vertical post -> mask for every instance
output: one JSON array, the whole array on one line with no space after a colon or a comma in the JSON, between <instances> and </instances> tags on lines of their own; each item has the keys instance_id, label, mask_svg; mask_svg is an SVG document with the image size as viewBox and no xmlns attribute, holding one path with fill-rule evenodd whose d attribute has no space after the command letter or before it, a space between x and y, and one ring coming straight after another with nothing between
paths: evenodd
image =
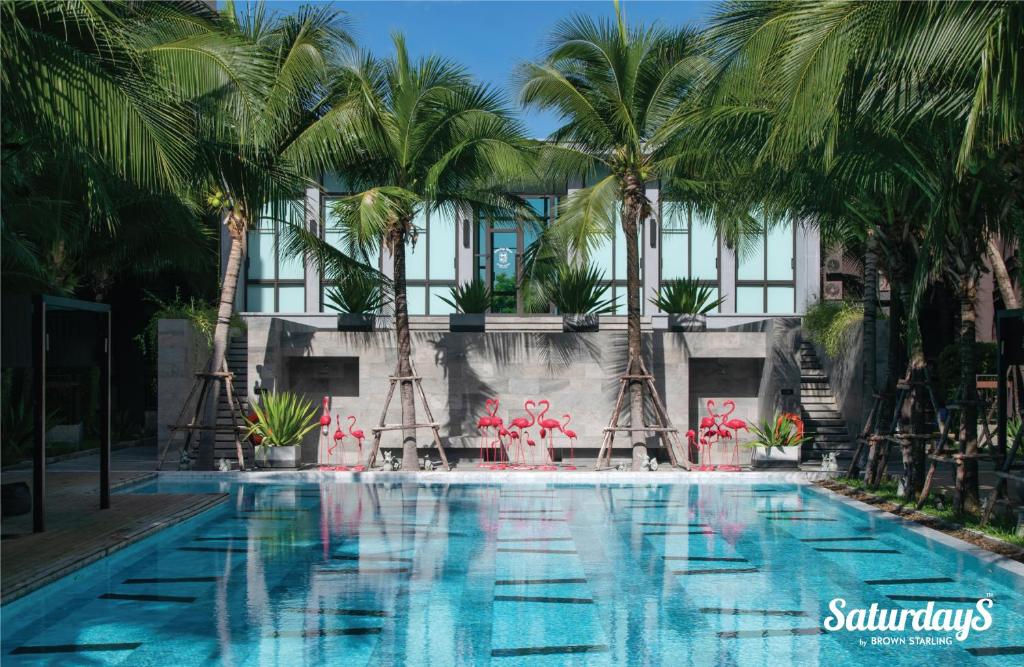
<instances>
[{"instance_id":1,"label":"vertical post","mask_svg":"<svg viewBox=\"0 0 1024 667\"><path fill-rule=\"evenodd\" d=\"M657 313L657 308L651 304L651 300L656 298L660 285L660 242L661 220L660 193L660 181L645 185L646 196L652 206L652 215L642 223L640 231L640 242L643 249L641 258L642 268L641 272L642 288L641 305L642 311L651 314Z\"/></svg>"},{"instance_id":2,"label":"vertical post","mask_svg":"<svg viewBox=\"0 0 1024 667\"><path fill-rule=\"evenodd\" d=\"M110 509L110 473L111 439L110 417L111 407L111 358L112 354L111 343L111 311L103 313L104 325L102 329L102 358L100 368L100 474L100 509Z\"/></svg>"},{"instance_id":3,"label":"vertical post","mask_svg":"<svg viewBox=\"0 0 1024 667\"><path fill-rule=\"evenodd\" d=\"M1007 399L1007 377L1009 366L1007 361L1006 338L1004 328L1006 318L1000 317L1001 313L996 313L997 372L997 450L1002 456L1007 456Z\"/></svg>"},{"instance_id":4,"label":"vertical post","mask_svg":"<svg viewBox=\"0 0 1024 667\"><path fill-rule=\"evenodd\" d=\"M320 268L312 255L307 253L304 259L304 279L305 287L304 310L308 313L315 313L320 312L321 284ZM321 197L319 187L308 187L305 192L305 227L307 231L322 238L321 230L322 226L321 215Z\"/></svg>"},{"instance_id":5,"label":"vertical post","mask_svg":"<svg viewBox=\"0 0 1024 667\"><path fill-rule=\"evenodd\" d=\"M33 477L33 532L41 532L45 531L45 485L46 403L45 373L47 344L45 301L40 294L33 298L33 320L32 329L34 410Z\"/></svg>"}]
</instances>

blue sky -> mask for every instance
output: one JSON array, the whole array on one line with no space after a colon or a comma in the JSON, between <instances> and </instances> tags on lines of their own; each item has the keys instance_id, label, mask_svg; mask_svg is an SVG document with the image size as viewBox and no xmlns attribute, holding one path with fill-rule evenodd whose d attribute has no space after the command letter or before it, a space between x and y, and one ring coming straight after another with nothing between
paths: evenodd
<instances>
[{"instance_id":1,"label":"blue sky","mask_svg":"<svg viewBox=\"0 0 1024 667\"><path fill-rule=\"evenodd\" d=\"M388 55L392 48L390 34L396 30L404 33L413 56L436 53L453 59L468 67L479 79L508 90L512 71L517 63L538 57L550 27L560 19L578 11L594 15L613 16L612 0L543 1L469 0L465 1L373 1L332 3L349 13L354 34L359 44L379 55ZM647 0L627 0L624 4L627 20L631 23L658 21L668 25L690 24L699 27L713 9L712 2L699 2ZM526 111L522 116L531 136L544 137L555 128L557 119L552 115ZM289 1L269 3L276 11L289 12L302 3Z\"/></svg>"}]
</instances>

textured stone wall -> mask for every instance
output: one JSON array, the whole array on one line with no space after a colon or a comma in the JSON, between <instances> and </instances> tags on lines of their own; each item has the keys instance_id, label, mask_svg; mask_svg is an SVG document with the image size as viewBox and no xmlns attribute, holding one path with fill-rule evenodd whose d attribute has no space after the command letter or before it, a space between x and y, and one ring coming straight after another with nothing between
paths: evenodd
<instances>
[{"instance_id":1,"label":"textured stone wall","mask_svg":"<svg viewBox=\"0 0 1024 667\"><path fill-rule=\"evenodd\" d=\"M197 333L188 321L177 319L161 319L158 324L158 374L157 444L160 448L166 443L169 433L169 426L175 423L194 381L194 374L199 371L205 362L208 353L206 343L202 336Z\"/></svg>"},{"instance_id":2,"label":"textured stone wall","mask_svg":"<svg viewBox=\"0 0 1024 667\"><path fill-rule=\"evenodd\" d=\"M507 422L513 417L524 415L523 404L527 399L552 401L548 417L561 420L564 413L572 414L571 428L579 434L578 448L597 448L615 402L626 353L624 322L613 319L603 323L599 333L564 334L544 318L505 318L485 333L453 333L443 330L444 318L424 318L414 322L413 339L414 360L435 417L448 447L475 456L478 445L476 422L484 413L484 401L492 396L501 399L499 413ZM358 359L358 377L337 377L332 392L332 411L344 418L353 414L367 435L378 420L396 362L396 343L393 331L365 333L336 331L332 316L247 316L250 396L262 388L286 389L306 383L290 376L296 365L288 360L297 357L341 357ZM644 334L645 357L673 422L684 431L691 423L691 361L725 359L726 370L712 385L716 395L756 396L763 372L767 337L763 331L673 333L647 330ZM310 435L302 450L305 461L315 461L318 431ZM401 421L397 395L386 418L390 424ZM393 431L384 437L384 447L398 446L400 435ZM421 447L429 444L429 432L425 430L418 436ZM616 439L616 449L629 447L627 438ZM319 404L320 396L309 396Z\"/></svg>"}]
</instances>

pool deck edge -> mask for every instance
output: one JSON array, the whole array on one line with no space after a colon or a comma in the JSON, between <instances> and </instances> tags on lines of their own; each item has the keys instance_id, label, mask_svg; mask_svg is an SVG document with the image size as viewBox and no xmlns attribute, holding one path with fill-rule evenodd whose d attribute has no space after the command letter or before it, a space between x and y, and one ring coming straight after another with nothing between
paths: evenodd
<instances>
[{"instance_id":1,"label":"pool deck edge","mask_svg":"<svg viewBox=\"0 0 1024 667\"><path fill-rule=\"evenodd\" d=\"M930 527L923 525L912 519L900 516L818 485L810 485L809 488L842 503L885 520L899 523L908 530L960 552L966 553L991 566L1001 568L1019 577L1024 578L1024 564L1012 559Z\"/></svg>"},{"instance_id":2,"label":"pool deck edge","mask_svg":"<svg viewBox=\"0 0 1024 667\"><path fill-rule=\"evenodd\" d=\"M227 501L230 495L226 493L196 495L196 501L169 515L153 520L138 528L115 533L110 541L76 555L72 561L61 561L53 566L32 574L6 588L0 597L0 606L5 606L53 582L63 578L91 564L165 529L183 522ZM143 480L136 479L121 486L133 486ZM4 573L4 579L12 575L9 570Z\"/></svg>"}]
</instances>

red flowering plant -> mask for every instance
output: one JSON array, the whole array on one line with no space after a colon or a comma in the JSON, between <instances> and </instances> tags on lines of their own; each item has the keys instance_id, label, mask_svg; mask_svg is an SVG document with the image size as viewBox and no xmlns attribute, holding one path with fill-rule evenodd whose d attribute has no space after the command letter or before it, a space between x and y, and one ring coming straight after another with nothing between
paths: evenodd
<instances>
[{"instance_id":1,"label":"red flowering plant","mask_svg":"<svg viewBox=\"0 0 1024 667\"><path fill-rule=\"evenodd\" d=\"M759 424L750 426L750 431L755 437L745 445L752 447L763 447L770 451L774 447L782 448L798 446L809 440L804 434L804 424L799 415L792 413L779 413L772 419L762 420Z\"/></svg>"}]
</instances>

